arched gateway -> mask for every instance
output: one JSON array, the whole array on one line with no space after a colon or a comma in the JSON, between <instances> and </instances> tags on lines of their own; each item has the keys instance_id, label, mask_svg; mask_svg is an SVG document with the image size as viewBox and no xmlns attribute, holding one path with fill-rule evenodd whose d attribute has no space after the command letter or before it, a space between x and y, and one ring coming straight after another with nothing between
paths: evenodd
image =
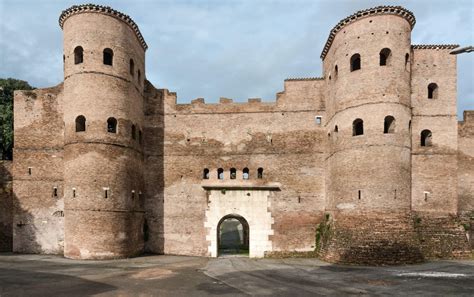
<instances>
[{"instance_id":1,"label":"arched gateway","mask_svg":"<svg viewBox=\"0 0 474 297\"><path fill-rule=\"evenodd\" d=\"M206 240L208 243L208 256L213 257L228 253L234 254L238 253L245 254L245 249L247 249L249 258L257 257L256 258L264 257L266 252L272 252L272 244L271 237L273 234L273 219L270 210L270 198L271 192L279 189L279 185L266 185L250 186L230 184L217 184L210 182L202 185L207 192L207 208L205 214L206 219L204 225L206 229Z\"/></svg>"},{"instance_id":2,"label":"arched gateway","mask_svg":"<svg viewBox=\"0 0 474 297\"><path fill-rule=\"evenodd\" d=\"M217 236L218 256L231 255L236 255L249 256L249 225L246 219L239 215L235 214L231 214L223 217L219 222L217 228Z\"/></svg>"}]
</instances>

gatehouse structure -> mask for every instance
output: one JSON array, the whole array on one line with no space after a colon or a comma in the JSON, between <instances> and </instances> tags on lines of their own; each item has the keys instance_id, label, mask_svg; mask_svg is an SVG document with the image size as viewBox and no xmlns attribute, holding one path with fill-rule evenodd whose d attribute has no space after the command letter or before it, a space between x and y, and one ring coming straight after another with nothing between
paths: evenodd
<instances>
[{"instance_id":1,"label":"gatehouse structure","mask_svg":"<svg viewBox=\"0 0 474 297\"><path fill-rule=\"evenodd\" d=\"M58 22L64 33L64 82L55 87L15 93L14 110L15 141L12 174L11 240L13 252L55 254L76 259L107 259L137 256L143 252L214 257L219 256L223 221L230 219L241 223L238 234L250 257L315 255L332 262L370 264L413 263L429 258L468 257L472 250L470 239L474 216L474 111L464 111L464 121L458 122L456 112L456 56L449 53L458 45L411 45L411 33L416 21L413 13L400 6L381 6L360 11L340 21L331 31L321 54L323 72L321 77L286 79L274 102L264 102L255 97L241 104L224 97L215 105L198 98L187 104L177 104L176 93L156 88L146 79L145 54L148 46L137 25L130 17L109 7L87 4L72 7L62 12Z\"/></svg>"}]
</instances>

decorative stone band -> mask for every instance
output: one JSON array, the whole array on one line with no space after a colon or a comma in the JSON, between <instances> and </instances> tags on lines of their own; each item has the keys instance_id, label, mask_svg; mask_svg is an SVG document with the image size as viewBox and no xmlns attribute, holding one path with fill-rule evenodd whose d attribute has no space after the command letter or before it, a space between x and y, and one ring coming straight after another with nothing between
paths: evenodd
<instances>
[{"instance_id":1,"label":"decorative stone band","mask_svg":"<svg viewBox=\"0 0 474 297\"><path fill-rule=\"evenodd\" d=\"M420 45L412 45L412 49L437 49L435 50L442 49L454 49L459 47L459 45L457 44L449 44L431 45L424 44Z\"/></svg>"},{"instance_id":2,"label":"decorative stone band","mask_svg":"<svg viewBox=\"0 0 474 297\"><path fill-rule=\"evenodd\" d=\"M360 19L372 16L379 15L397 15L402 17L406 19L409 23L412 30L416 22L414 14L410 11L400 6L379 6L363 10L358 11L342 20L331 30L328 38L320 57L324 60L331 46L336 34L343 28L347 25L352 23Z\"/></svg>"},{"instance_id":3,"label":"decorative stone band","mask_svg":"<svg viewBox=\"0 0 474 297\"><path fill-rule=\"evenodd\" d=\"M99 13L113 17L124 22L130 26L135 33L137 38L145 51L146 51L148 47L136 23L127 15L111 8L111 7L92 4L85 4L81 5L75 5L63 11L62 12L59 18L59 24L62 30L65 20L73 15L84 13Z\"/></svg>"},{"instance_id":4,"label":"decorative stone band","mask_svg":"<svg viewBox=\"0 0 474 297\"><path fill-rule=\"evenodd\" d=\"M287 78L283 81L307 81L320 80L324 80L324 78L322 77L311 77L307 78Z\"/></svg>"}]
</instances>

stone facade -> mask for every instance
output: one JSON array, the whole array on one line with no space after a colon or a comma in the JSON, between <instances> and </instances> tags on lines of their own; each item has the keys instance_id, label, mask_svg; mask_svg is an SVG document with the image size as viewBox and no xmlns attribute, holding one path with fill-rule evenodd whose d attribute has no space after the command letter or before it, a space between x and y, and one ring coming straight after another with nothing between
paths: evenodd
<instances>
[{"instance_id":1,"label":"stone facade","mask_svg":"<svg viewBox=\"0 0 474 297\"><path fill-rule=\"evenodd\" d=\"M263 102L257 98L238 104L225 97L215 104L206 104L202 98L187 104L177 104L175 93L154 87L145 77L145 53L147 46L136 24L127 16L108 7L84 5L72 7L61 14L60 24L64 32L64 82L54 88L15 93L15 140L13 174L13 250L17 252L63 254L69 258L98 259L129 257L144 252L216 257L218 253L218 227L224 218L233 217L248 223L250 257L316 253L329 261L367 264L408 263L434 257L463 257L470 253L468 226L474 210L474 116L470 110L464 114L464 121L458 124L456 117L456 56L448 54L456 45L411 45L411 34L415 21L413 14L404 8L385 6L357 12L334 27L323 50L323 78L285 79L283 92L277 93L275 102Z\"/></svg>"}]
</instances>

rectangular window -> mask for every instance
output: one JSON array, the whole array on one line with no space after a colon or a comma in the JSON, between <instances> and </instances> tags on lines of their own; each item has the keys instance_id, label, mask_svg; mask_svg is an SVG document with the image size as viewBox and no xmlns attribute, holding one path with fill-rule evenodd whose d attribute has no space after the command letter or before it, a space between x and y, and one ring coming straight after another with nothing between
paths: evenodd
<instances>
[{"instance_id":1,"label":"rectangular window","mask_svg":"<svg viewBox=\"0 0 474 297\"><path fill-rule=\"evenodd\" d=\"M321 125L322 123L322 116L316 116L315 118L315 122L317 125Z\"/></svg>"},{"instance_id":2,"label":"rectangular window","mask_svg":"<svg viewBox=\"0 0 474 297\"><path fill-rule=\"evenodd\" d=\"M31 177L32 173L32 167L28 167L28 173Z\"/></svg>"}]
</instances>

